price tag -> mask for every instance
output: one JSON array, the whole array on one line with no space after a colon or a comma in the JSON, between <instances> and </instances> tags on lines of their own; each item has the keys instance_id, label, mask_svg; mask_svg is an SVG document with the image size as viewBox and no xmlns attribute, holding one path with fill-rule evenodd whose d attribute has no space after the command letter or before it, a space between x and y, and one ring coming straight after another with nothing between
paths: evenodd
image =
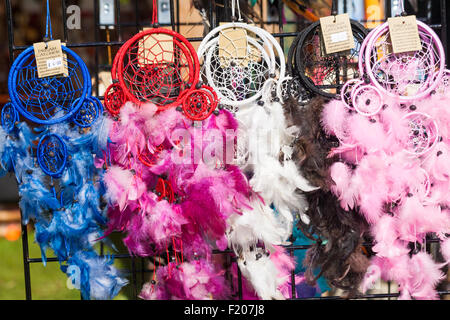
<instances>
[{"instance_id":1,"label":"price tag","mask_svg":"<svg viewBox=\"0 0 450 320\"><path fill-rule=\"evenodd\" d=\"M61 46L61 40L54 40L46 43L42 42L33 44L38 74L38 77L41 78L52 76L63 75L67 73L67 63L64 63L64 57Z\"/></svg>"},{"instance_id":2,"label":"price tag","mask_svg":"<svg viewBox=\"0 0 450 320\"><path fill-rule=\"evenodd\" d=\"M173 38L171 35L160 33L155 33L147 35L141 40L139 44L139 58L138 60L141 65L153 64L155 62L153 60L155 56L159 56L162 58L159 60L170 61L174 61L174 56L173 58L174 50ZM143 31L145 31L153 28L144 28ZM151 54L148 53L151 52Z\"/></svg>"},{"instance_id":3,"label":"price tag","mask_svg":"<svg viewBox=\"0 0 450 320\"><path fill-rule=\"evenodd\" d=\"M47 69L51 69L58 68L62 66L62 57L60 57L56 58L47 60Z\"/></svg>"},{"instance_id":4,"label":"price tag","mask_svg":"<svg viewBox=\"0 0 450 320\"><path fill-rule=\"evenodd\" d=\"M416 17L413 15L409 16L389 18L388 21L391 40L394 53L412 52L421 50L422 46L419 34L417 22Z\"/></svg>"},{"instance_id":5,"label":"price tag","mask_svg":"<svg viewBox=\"0 0 450 320\"><path fill-rule=\"evenodd\" d=\"M325 46L325 50L326 54L330 54L350 50L355 48L355 46L349 15L347 14L339 14L341 15L331 16L325 17L320 19L321 28L323 41Z\"/></svg>"},{"instance_id":6,"label":"price tag","mask_svg":"<svg viewBox=\"0 0 450 320\"><path fill-rule=\"evenodd\" d=\"M249 60L248 56L249 54L249 50L247 38L247 30L242 28L237 27L235 28L228 28L220 31L219 36L219 57L222 67L227 67L231 59L238 60L243 65L248 65Z\"/></svg>"}]
</instances>

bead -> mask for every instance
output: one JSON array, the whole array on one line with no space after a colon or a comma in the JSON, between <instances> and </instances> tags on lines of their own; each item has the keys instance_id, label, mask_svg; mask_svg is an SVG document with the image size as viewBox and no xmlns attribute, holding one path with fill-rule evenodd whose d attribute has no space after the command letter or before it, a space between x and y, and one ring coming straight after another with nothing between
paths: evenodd
<instances>
[{"instance_id":1,"label":"bead","mask_svg":"<svg viewBox=\"0 0 450 320\"><path fill-rule=\"evenodd\" d=\"M414 111L418 108L414 105L412 105L408 108L412 111Z\"/></svg>"},{"instance_id":2,"label":"bead","mask_svg":"<svg viewBox=\"0 0 450 320\"><path fill-rule=\"evenodd\" d=\"M260 100L259 100L257 104L260 106L264 106L264 101Z\"/></svg>"}]
</instances>

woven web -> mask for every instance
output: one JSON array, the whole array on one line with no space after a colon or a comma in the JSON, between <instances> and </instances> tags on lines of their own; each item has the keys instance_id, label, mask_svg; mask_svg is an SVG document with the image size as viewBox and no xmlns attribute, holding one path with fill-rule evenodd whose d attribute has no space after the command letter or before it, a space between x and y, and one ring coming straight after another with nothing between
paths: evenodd
<instances>
[{"instance_id":1,"label":"woven web","mask_svg":"<svg viewBox=\"0 0 450 320\"><path fill-rule=\"evenodd\" d=\"M15 123L17 120L17 114L14 108L11 103L7 103L3 108L2 110L1 117L1 123L5 131L10 132L14 127Z\"/></svg>"},{"instance_id":2,"label":"woven web","mask_svg":"<svg viewBox=\"0 0 450 320\"><path fill-rule=\"evenodd\" d=\"M359 73L358 69L359 53L363 38L359 33L354 32L354 39L355 47L353 49L335 54L327 55L325 51L325 45L321 39L322 37L320 27L316 27L312 32L307 35L301 48L297 48L297 52L300 56L300 64L297 71L310 79L314 86L326 93L337 94L337 88L342 86L347 80L356 78Z\"/></svg>"},{"instance_id":3,"label":"woven web","mask_svg":"<svg viewBox=\"0 0 450 320\"><path fill-rule=\"evenodd\" d=\"M188 84L193 82L194 67L192 57L188 49L179 41L175 38L166 34L154 33L143 36L132 44L125 54L123 61L123 71L124 81L126 86L132 95L142 102L152 102L159 106L167 106L177 101L181 92L186 89Z\"/></svg>"},{"instance_id":4,"label":"woven web","mask_svg":"<svg viewBox=\"0 0 450 320\"><path fill-rule=\"evenodd\" d=\"M94 100L88 99L86 99L83 103L79 110L76 113L73 119L74 122L79 126L85 128L85 127L89 127L98 119L100 110L98 108Z\"/></svg>"},{"instance_id":5,"label":"woven web","mask_svg":"<svg viewBox=\"0 0 450 320\"><path fill-rule=\"evenodd\" d=\"M56 136L50 135L42 140L38 151L38 155L40 159L40 163L41 167L46 173L55 174L62 170L65 164L65 160L66 156L65 149L60 140Z\"/></svg>"},{"instance_id":6,"label":"woven web","mask_svg":"<svg viewBox=\"0 0 450 320\"><path fill-rule=\"evenodd\" d=\"M436 92L441 93L439 94L444 94L447 90L450 84L450 72L449 70L445 70L444 74L437 88L436 87ZM437 74L435 74L435 79L437 76Z\"/></svg>"},{"instance_id":7,"label":"woven web","mask_svg":"<svg viewBox=\"0 0 450 320\"><path fill-rule=\"evenodd\" d=\"M409 124L410 131L409 132L407 146L407 151L411 153L420 155L426 152L433 147L435 140L436 142L437 129L433 121L429 118L419 114L407 117Z\"/></svg>"},{"instance_id":8,"label":"woven web","mask_svg":"<svg viewBox=\"0 0 450 320\"><path fill-rule=\"evenodd\" d=\"M105 92L105 96L104 101L105 106L112 115L116 115L120 113L120 110L126 101L126 99L122 88L118 83L114 83L109 86Z\"/></svg>"},{"instance_id":9,"label":"woven web","mask_svg":"<svg viewBox=\"0 0 450 320\"><path fill-rule=\"evenodd\" d=\"M22 65L18 67L18 72L15 85L19 104L17 107L22 109L25 114L43 121L56 120L64 117L71 112L76 105L75 101L83 95L83 76L82 69L76 60L71 58L67 53L67 59L63 61L67 62L68 72L68 76L54 76L43 78L38 78L35 56L31 55L23 61Z\"/></svg>"},{"instance_id":10,"label":"woven web","mask_svg":"<svg viewBox=\"0 0 450 320\"><path fill-rule=\"evenodd\" d=\"M251 45L247 45L248 55L245 59L236 58L234 52L244 49L233 46L223 48L226 54L221 57L218 44L209 48L209 50L212 50L211 59L204 62L201 69L202 79L207 83L207 71L212 77L213 83L208 84L213 86L220 95L225 91L229 91L225 97L234 97L238 101L242 101L250 98L261 92L263 86L265 82L269 77L270 71L270 67L260 51L255 47ZM210 53L204 53L209 57Z\"/></svg>"},{"instance_id":11,"label":"woven web","mask_svg":"<svg viewBox=\"0 0 450 320\"><path fill-rule=\"evenodd\" d=\"M422 44L422 49L412 53L407 53L393 54L389 31L378 38L374 46L371 50L371 62L370 69L378 83L389 92L401 96L411 96L416 95L426 90L431 84L435 72L439 70L440 64L440 56L434 44L432 35L422 31L419 32Z\"/></svg>"},{"instance_id":12,"label":"woven web","mask_svg":"<svg viewBox=\"0 0 450 320\"><path fill-rule=\"evenodd\" d=\"M212 94L206 90L194 90L185 96L183 103L183 110L186 116L190 119L196 121L201 121L209 117L216 107L217 105Z\"/></svg>"},{"instance_id":13,"label":"woven web","mask_svg":"<svg viewBox=\"0 0 450 320\"><path fill-rule=\"evenodd\" d=\"M344 84L344 85L341 90L341 98L344 103L344 105L350 109L353 109L352 94L356 88L362 84L362 81L358 79L353 79L348 81Z\"/></svg>"},{"instance_id":14,"label":"woven web","mask_svg":"<svg viewBox=\"0 0 450 320\"><path fill-rule=\"evenodd\" d=\"M367 115L375 113L381 109L383 103L383 99L373 87L369 86L365 86L357 91L357 95L355 97L355 104L353 107L359 112Z\"/></svg>"}]
</instances>

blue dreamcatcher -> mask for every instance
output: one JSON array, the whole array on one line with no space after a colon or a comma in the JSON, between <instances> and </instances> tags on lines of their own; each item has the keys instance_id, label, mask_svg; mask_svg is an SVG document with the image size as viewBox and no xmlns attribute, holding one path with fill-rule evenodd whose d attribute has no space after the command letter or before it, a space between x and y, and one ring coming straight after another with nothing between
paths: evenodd
<instances>
[{"instance_id":1,"label":"blue dreamcatcher","mask_svg":"<svg viewBox=\"0 0 450 320\"><path fill-rule=\"evenodd\" d=\"M93 248L92 239L103 239L102 227L106 224L106 207L103 197L105 190L101 182L104 169L95 165L96 156L101 158L107 149L108 121L103 115L103 104L92 94L91 77L83 60L73 51L62 45L67 74L39 78L33 46L25 49L14 62L9 73L8 86L11 102L3 107L1 115L0 142L0 172L13 171L19 184L20 204L23 223L27 224L30 219L35 220L35 239L41 248L43 260L46 264L46 249L51 248L55 253L63 270L72 280L74 287L80 289L84 299L112 299L126 282L114 267L110 258L100 257ZM49 1L47 0L47 13L45 42L53 40L50 20Z\"/></svg>"}]
</instances>

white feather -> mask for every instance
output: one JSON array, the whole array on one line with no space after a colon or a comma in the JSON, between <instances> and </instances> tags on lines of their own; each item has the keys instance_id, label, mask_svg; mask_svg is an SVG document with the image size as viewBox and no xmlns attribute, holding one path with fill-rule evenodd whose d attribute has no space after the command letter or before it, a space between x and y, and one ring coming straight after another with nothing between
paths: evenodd
<instances>
[{"instance_id":1,"label":"white feather","mask_svg":"<svg viewBox=\"0 0 450 320\"><path fill-rule=\"evenodd\" d=\"M279 284L278 277L277 278L278 270L268 255L267 257L262 249L254 250L256 251L243 253L238 260L238 264L243 276L249 281L260 298L264 300L284 300L285 298L278 288ZM259 259L255 256L260 255Z\"/></svg>"}]
</instances>

